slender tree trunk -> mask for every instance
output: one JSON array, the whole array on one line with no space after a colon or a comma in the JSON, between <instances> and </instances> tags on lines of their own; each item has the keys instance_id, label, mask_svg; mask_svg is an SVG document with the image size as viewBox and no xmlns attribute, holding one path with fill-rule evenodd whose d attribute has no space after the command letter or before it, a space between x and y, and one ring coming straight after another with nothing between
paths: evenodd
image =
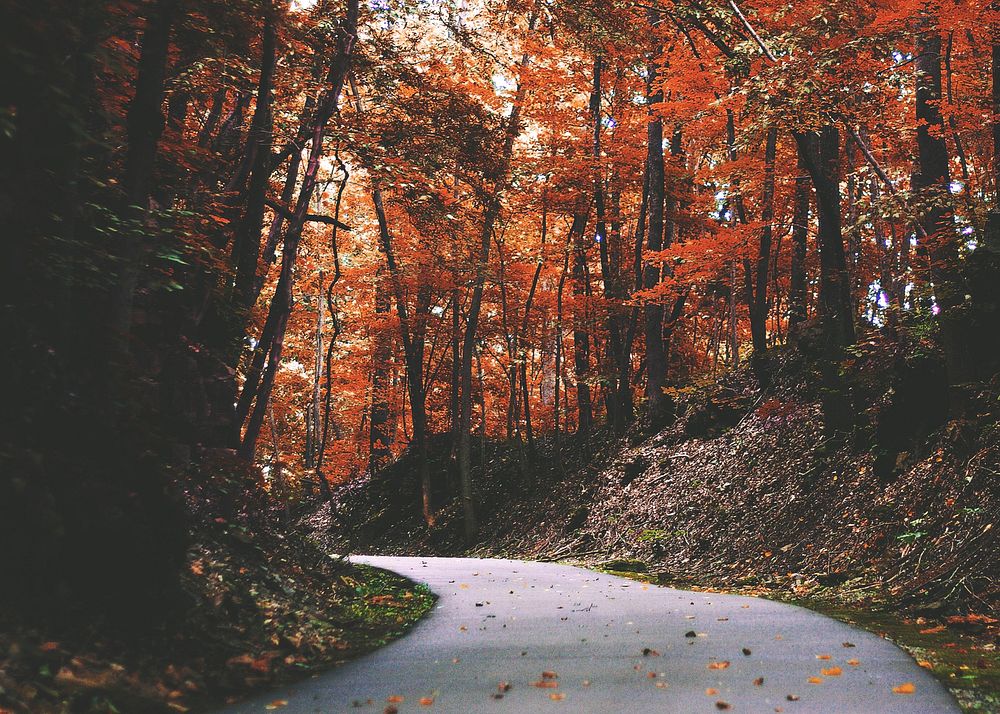
<instances>
[{"instance_id":1,"label":"slender tree trunk","mask_svg":"<svg viewBox=\"0 0 1000 714\"><path fill-rule=\"evenodd\" d=\"M272 115L272 90L276 56L276 33L274 9L270 8L265 12L261 51L261 66L255 110L247 143L247 160L250 166L249 182L244 195L244 210L233 239L232 258L235 269L234 304L239 313L244 314L251 308L256 299L255 290L256 274L260 253L261 228L265 209L265 202L271 173Z\"/></svg>"},{"instance_id":2,"label":"slender tree trunk","mask_svg":"<svg viewBox=\"0 0 1000 714\"><path fill-rule=\"evenodd\" d=\"M665 393L667 365L663 337L663 305L651 300L644 305L645 362L647 375L645 394L647 402L647 420L653 428L667 423L672 415L672 403ZM665 195L664 191L665 173L663 153L663 127L660 118L649 120L647 131L647 166L648 178L647 187L648 201L647 205L648 225L646 244L649 251L659 251L663 248ZM653 92L657 79L657 68L655 60L648 65L647 101L651 118L656 115L652 106L662 101L663 97L662 91ZM643 287L648 290L656 287L660 283L661 267L658 262L647 262L644 267Z\"/></svg>"},{"instance_id":3,"label":"slender tree trunk","mask_svg":"<svg viewBox=\"0 0 1000 714\"><path fill-rule=\"evenodd\" d=\"M751 267L749 258L745 259L746 294L749 310L752 340L755 357L760 358L767 349L767 322L768 300L767 292L774 209L775 177L775 165L777 138L777 127L770 127L767 132L765 152L765 170L761 218L762 226L755 266Z\"/></svg>"},{"instance_id":4,"label":"slender tree trunk","mask_svg":"<svg viewBox=\"0 0 1000 714\"><path fill-rule=\"evenodd\" d=\"M587 296L586 241L585 233L587 220L586 211L579 206L574 216L570 232L574 255L573 270L573 294L577 298L573 318L574 362L576 381L578 420L577 425L577 434L585 437L591 430L593 423L593 411L590 381L590 336L586 321L586 310L585 305Z\"/></svg>"},{"instance_id":5,"label":"slender tree trunk","mask_svg":"<svg viewBox=\"0 0 1000 714\"><path fill-rule=\"evenodd\" d=\"M164 127L163 103L170 36L177 12L177 0L156 0L150 8L142 38L135 92L127 113L126 127L128 140L122 186L126 203L125 215L134 223L124 234L124 242L120 249L121 267L112 296L110 316L111 340L116 359L126 358L129 353L134 297L146 252L146 231L158 144Z\"/></svg>"},{"instance_id":6,"label":"slender tree trunk","mask_svg":"<svg viewBox=\"0 0 1000 714\"><path fill-rule=\"evenodd\" d=\"M244 414L250 414L240 448L240 454L247 459L252 459L281 357L285 332L292 305L293 272L303 229L308 217L308 209L317 184L323 155L323 137L328 123L338 110L340 96L354 53L359 13L359 0L348 0L347 10L338 34L337 52L329 70L323 97L319 103L312 130L310 149L301 187L287 226L282 254L282 264L277 287L269 308L268 318L260 344L255 354L237 405L237 423L242 424ZM266 358L266 368L260 369ZM265 333L269 339L264 341Z\"/></svg>"},{"instance_id":7,"label":"slender tree trunk","mask_svg":"<svg viewBox=\"0 0 1000 714\"><path fill-rule=\"evenodd\" d=\"M790 278L788 332L790 338L796 336L799 326L807 319L807 299L806 262L811 190L809 177L804 173L806 169L800 157L798 165L800 174L795 180L792 234L791 269Z\"/></svg>"},{"instance_id":8,"label":"slender tree trunk","mask_svg":"<svg viewBox=\"0 0 1000 714\"><path fill-rule=\"evenodd\" d=\"M392 436L390 431L389 382L389 366L392 355L392 341L381 323L374 337L375 347L373 351L372 396L371 416L369 424L369 470L375 472L382 468L391 458L391 450ZM384 272L380 267L375 288L375 312L377 316L383 317L389 312L390 298L384 283Z\"/></svg>"}]
</instances>

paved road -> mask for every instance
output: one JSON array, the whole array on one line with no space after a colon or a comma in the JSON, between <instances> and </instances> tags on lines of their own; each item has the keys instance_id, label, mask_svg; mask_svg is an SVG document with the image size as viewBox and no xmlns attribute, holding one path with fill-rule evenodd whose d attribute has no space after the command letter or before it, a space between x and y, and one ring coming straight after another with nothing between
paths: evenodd
<instances>
[{"instance_id":1,"label":"paved road","mask_svg":"<svg viewBox=\"0 0 1000 714\"><path fill-rule=\"evenodd\" d=\"M883 639L800 608L761 599L660 588L563 565L503 560L432 558L359 557L353 560L392 570L429 585L441 598L432 613L405 637L376 652L294 686L224 710L233 713L261 712L278 699L280 713L425 712L520 714L527 712L577 713L656 712L768 712L842 714L929 714L960 711L945 689L903 652ZM893 688L910 683L914 693L893 693ZM501 681L510 684L509 691L499 691Z\"/></svg>"}]
</instances>

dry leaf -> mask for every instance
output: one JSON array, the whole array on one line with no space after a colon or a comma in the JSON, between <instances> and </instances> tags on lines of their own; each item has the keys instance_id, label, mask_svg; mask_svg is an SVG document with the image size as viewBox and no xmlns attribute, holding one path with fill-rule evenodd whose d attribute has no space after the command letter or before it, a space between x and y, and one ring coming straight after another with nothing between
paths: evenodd
<instances>
[{"instance_id":1,"label":"dry leaf","mask_svg":"<svg viewBox=\"0 0 1000 714\"><path fill-rule=\"evenodd\" d=\"M893 693L897 694L901 694L905 695L914 694L916 690L915 685L911 682L907 682L892 688Z\"/></svg>"},{"instance_id":2,"label":"dry leaf","mask_svg":"<svg viewBox=\"0 0 1000 714\"><path fill-rule=\"evenodd\" d=\"M818 654L820 655L816 655L816 659L821 660L829 660L831 659L831 655L827 654Z\"/></svg>"},{"instance_id":3,"label":"dry leaf","mask_svg":"<svg viewBox=\"0 0 1000 714\"><path fill-rule=\"evenodd\" d=\"M822 669L821 672L824 676L832 677L841 676L842 674L842 668L835 666L834 667Z\"/></svg>"},{"instance_id":4,"label":"dry leaf","mask_svg":"<svg viewBox=\"0 0 1000 714\"><path fill-rule=\"evenodd\" d=\"M264 707L268 710L274 710L285 707L290 703L286 700L281 699L275 700Z\"/></svg>"},{"instance_id":5,"label":"dry leaf","mask_svg":"<svg viewBox=\"0 0 1000 714\"><path fill-rule=\"evenodd\" d=\"M720 700L721 701L716 701L715 705L717 709L722 710L730 710L732 706L728 703Z\"/></svg>"},{"instance_id":6,"label":"dry leaf","mask_svg":"<svg viewBox=\"0 0 1000 714\"><path fill-rule=\"evenodd\" d=\"M566 695L563 693L550 693L549 698L554 701L561 701L565 699Z\"/></svg>"},{"instance_id":7,"label":"dry leaf","mask_svg":"<svg viewBox=\"0 0 1000 714\"><path fill-rule=\"evenodd\" d=\"M715 696L719 693L717 689L711 688L709 688L705 690L705 694L710 697Z\"/></svg>"},{"instance_id":8,"label":"dry leaf","mask_svg":"<svg viewBox=\"0 0 1000 714\"><path fill-rule=\"evenodd\" d=\"M856 667L860 665L860 661L857 659L850 659L846 661L848 665Z\"/></svg>"},{"instance_id":9,"label":"dry leaf","mask_svg":"<svg viewBox=\"0 0 1000 714\"><path fill-rule=\"evenodd\" d=\"M391 695L387 698L387 702L392 703L401 703L404 701L404 697L399 695Z\"/></svg>"},{"instance_id":10,"label":"dry leaf","mask_svg":"<svg viewBox=\"0 0 1000 714\"><path fill-rule=\"evenodd\" d=\"M432 706L435 701L433 697L424 697L419 700L420 706Z\"/></svg>"},{"instance_id":11,"label":"dry leaf","mask_svg":"<svg viewBox=\"0 0 1000 714\"><path fill-rule=\"evenodd\" d=\"M706 667L711 670L720 670L728 668L730 665L730 661L720 661L716 662L712 662Z\"/></svg>"},{"instance_id":12,"label":"dry leaf","mask_svg":"<svg viewBox=\"0 0 1000 714\"><path fill-rule=\"evenodd\" d=\"M759 677L753 681L754 686L762 686L764 682L764 678L763 677Z\"/></svg>"},{"instance_id":13,"label":"dry leaf","mask_svg":"<svg viewBox=\"0 0 1000 714\"><path fill-rule=\"evenodd\" d=\"M808 678L808 682L812 684L819 684L823 683L823 682L822 678L814 676Z\"/></svg>"}]
</instances>

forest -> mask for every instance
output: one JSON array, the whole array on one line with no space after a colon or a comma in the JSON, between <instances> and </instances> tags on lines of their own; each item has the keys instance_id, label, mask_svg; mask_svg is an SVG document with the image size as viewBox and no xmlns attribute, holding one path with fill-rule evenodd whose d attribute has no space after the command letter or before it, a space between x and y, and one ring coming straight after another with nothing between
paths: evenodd
<instances>
[{"instance_id":1,"label":"forest","mask_svg":"<svg viewBox=\"0 0 1000 714\"><path fill-rule=\"evenodd\" d=\"M326 556L331 552L573 559L676 583L820 594L841 606L864 587L866 612L901 601L908 625L954 636L971 663L926 657L945 675L972 666L967 712L1000 706L997 637L1000 440L1000 4L980 0L7 0L0 4L0 221L8 246L0 268L3 420L0 452L0 712L204 711L383 643L432 606L432 596L404 579Z\"/></svg>"}]
</instances>

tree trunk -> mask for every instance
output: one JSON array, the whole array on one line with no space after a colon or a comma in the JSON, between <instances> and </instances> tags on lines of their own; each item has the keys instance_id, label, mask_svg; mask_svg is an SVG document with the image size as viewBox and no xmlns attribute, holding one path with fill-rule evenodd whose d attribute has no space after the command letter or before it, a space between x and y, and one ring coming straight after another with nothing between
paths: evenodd
<instances>
[{"instance_id":1,"label":"tree trunk","mask_svg":"<svg viewBox=\"0 0 1000 714\"><path fill-rule=\"evenodd\" d=\"M129 353L134 297L146 252L146 230L158 143L164 128L163 104L170 35L177 11L177 0L157 0L151 7L142 37L135 92L127 113L127 147L122 185L126 206L124 213L132 223L125 232L120 250L121 268L112 296L110 316L110 337L116 359L126 358Z\"/></svg>"},{"instance_id":2,"label":"tree trunk","mask_svg":"<svg viewBox=\"0 0 1000 714\"><path fill-rule=\"evenodd\" d=\"M807 290L806 269L807 247L810 207L810 182L804 163L800 157L798 163L800 175L796 177L795 184L792 233L792 244L790 278L788 330L790 339L797 335L798 327L807 319Z\"/></svg>"},{"instance_id":3,"label":"tree trunk","mask_svg":"<svg viewBox=\"0 0 1000 714\"><path fill-rule=\"evenodd\" d=\"M942 96L941 39L936 18L928 14L921 17L915 50L918 171L913 177L913 189L930 202L932 207L923 213L921 220L922 233L926 234L925 245L930 261L930 278L933 283L934 299L939 311L940 334L951 391L951 408L954 416L958 416L964 409L961 385L972 378L961 320L965 291L961 274L957 235L948 206L950 199L950 177L947 147L944 137L944 124L940 108Z\"/></svg>"},{"instance_id":4,"label":"tree trunk","mask_svg":"<svg viewBox=\"0 0 1000 714\"><path fill-rule=\"evenodd\" d=\"M761 216L762 226L755 266L751 267L749 258L745 259L746 295L749 311L752 340L755 358L761 357L767 349L767 323L768 301L767 291L774 209L775 177L775 165L777 138L777 127L770 127L767 132L765 152L765 169Z\"/></svg>"},{"instance_id":5,"label":"tree trunk","mask_svg":"<svg viewBox=\"0 0 1000 714\"><path fill-rule=\"evenodd\" d=\"M255 290L256 274L260 253L261 228L264 216L266 196L272 171L270 151L273 131L272 102L272 90L276 56L276 32L274 11L271 7L265 12L261 51L261 66L255 110L247 143L247 158L250 165L249 183L244 195L244 210L233 239L232 258L235 269L234 296L233 304L239 314L244 315L251 309L256 297Z\"/></svg>"},{"instance_id":6,"label":"tree trunk","mask_svg":"<svg viewBox=\"0 0 1000 714\"><path fill-rule=\"evenodd\" d=\"M643 308L644 317L645 359L647 376L645 394L647 401L647 420L652 427L665 425L672 415L672 403L665 393L667 365L663 337L663 306L658 301L648 301ZM663 131L662 122L658 117L649 121L647 132L647 164L648 226L646 242L648 251L660 251L663 247L664 224L665 174L663 151ZM662 91L651 92L656 82L657 68L654 60L648 65L647 100L650 116L656 116L652 106L662 101ZM643 287L648 290L656 287L660 282L661 266L654 262L647 262L644 267Z\"/></svg>"},{"instance_id":7,"label":"tree trunk","mask_svg":"<svg viewBox=\"0 0 1000 714\"><path fill-rule=\"evenodd\" d=\"M800 157L808 170L815 191L819 231L820 269L819 312L827 342L833 347L842 347L855 343L854 315L851 309L850 282L847 269L840 210L840 139L837 127L829 123L820 132L796 133L795 137Z\"/></svg>"},{"instance_id":8,"label":"tree trunk","mask_svg":"<svg viewBox=\"0 0 1000 714\"><path fill-rule=\"evenodd\" d=\"M591 430L593 422L593 411L590 381L590 335L587 328L585 303L587 294L586 243L585 233L587 220L586 211L579 206L574 216L570 232L574 255L573 272L573 293L578 299L574 316L573 336L574 340L574 363L576 382L578 418L577 425L577 434L587 436Z\"/></svg>"},{"instance_id":9,"label":"tree trunk","mask_svg":"<svg viewBox=\"0 0 1000 714\"><path fill-rule=\"evenodd\" d=\"M249 418L239 451L244 458L252 460L275 376L280 363L284 337L292 306L293 272L303 228L308 218L308 209L317 184L323 155L323 138L327 125L338 109L340 96L354 53L359 13L359 0L348 0L347 10L338 34L337 52L327 75L326 88L318 106L312 129L310 148L302 184L286 230L282 255L282 264L277 287L269 308L268 319L237 405L237 423L242 424L244 415L249 414Z\"/></svg>"}]
</instances>

